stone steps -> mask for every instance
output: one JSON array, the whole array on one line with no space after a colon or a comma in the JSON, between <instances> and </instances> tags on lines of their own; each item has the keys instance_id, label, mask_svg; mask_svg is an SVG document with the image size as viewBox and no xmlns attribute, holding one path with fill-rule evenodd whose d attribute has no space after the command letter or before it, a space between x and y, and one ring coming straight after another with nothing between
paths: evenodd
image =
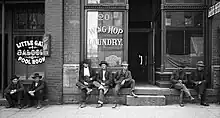
<instances>
[{"instance_id":1,"label":"stone steps","mask_svg":"<svg viewBox=\"0 0 220 118\"><path fill-rule=\"evenodd\" d=\"M127 95L126 98L126 105L133 106L162 106L166 105L166 99L164 95L141 95L137 97L139 98L134 98L133 96Z\"/></svg>"}]
</instances>

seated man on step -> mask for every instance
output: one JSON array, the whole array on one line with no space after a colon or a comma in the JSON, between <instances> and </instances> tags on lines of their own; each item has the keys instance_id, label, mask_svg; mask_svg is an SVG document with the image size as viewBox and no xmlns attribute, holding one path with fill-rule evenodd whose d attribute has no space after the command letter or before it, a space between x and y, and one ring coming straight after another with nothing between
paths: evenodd
<instances>
[{"instance_id":1,"label":"seated man on step","mask_svg":"<svg viewBox=\"0 0 220 118\"><path fill-rule=\"evenodd\" d=\"M99 65L101 66L101 70L99 71L97 76L96 81L93 82L94 85L98 88L99 92L99 96L97 108L99 108L103 106L104 100L104 96L108 91L110 87L112 84L112 73L107 69L108 63L105 61L101 61L101 63Z\"/></svg>"},{"instance_id":2,"label":"seated man on step","mask_svg":"<svg viewBox=\"0 0 220 118\"><path fill-rule=\"evenodd\" d=\"M179 104L182 108L184 106L183 102L183 98L184 94L192 100L194 100L194 99L191 94L189 90L188 90L186 86L187 82L187 76L184 68L186 67L184 66L180 66L180 68L179 68L173 72L170 79L172 83L172 87L173 87L178 90L180 90L180 97Z\"/></svg>"},{"instance_id":3,"label":"seated man on step","mask_svg":"<svg viewBox=\"0 0 220 118\"><path fill-rule=\"evenodd\" d=\"M31 85L26 94L27 104L28 105L24 107L26 108L30 106L32 101L37 101L37 109L40 109L42 107L41 102L43 101L43 97L45 92L44 90L45 86L45 82L42 80L40 79L43 77L38 74L40 73L35 73L33 77L32 77L34 80Z\"/></svg>"},{"instance_id":4,"label":"seated man on step","mask_svg":"<svg viewBox=\"0 0 220 118\"><path fill-rule=\"evenodd\" d=\"M193 84L194 88L196 91L198 95L198 99L200 99L200 104L204 106L209 106L209 104L205 102L206 100L206 96L207 80L208 82L207 78L207 74L205 70L204 71L204 66L205 66L203 62L204 61L198 61L197 64L197 69L192 72L189 80L191 80L189 81Z\"/></svg>"},{"instance_id":5,"label":"seated man on step","mask_svg":"<svg viewBox=\"0 0 220 118\"><path fill-rule=\"evenodd\" d=\"M78 86L81 90L81 101L80 108L82 108L86 107L86 100L88 97L88 96L92 91L93 85L94 87L93 82L95 78L95 72L89 65L89 60L85 60L83 61L83 65L80 69L79 76L79 80L76 84L76 86Z\"/></svg>"},{"instance_id":6,"label":"seated man on step","mask_svg":"<svg viewBox=\"0 0 220 118\"><path fill-rule=\"evenodd\" d=\"M22 108L21 103L22 96L24 92L24 88L23 84L19 81L19 77L15 75L14 75L11 80L11 82L5 90L5 94L6 100L7 100L9 105L5 107L8 108L14 107L16 106L20 109Z\"/></svg>"},{"instance_id":7,"label":"seated man on step","mask_svg":"<svg viewBox=\"0 0 220 118\"><path fill-rule=\"evenodd\" d=\"M128 70L128 63L125 61L123 61L121 65L123 68L123 69L117 72L116 75L116 76L114 81L116 85L115 86L114 91L114 95L118 97L119 91L123 88L131 88L131 92L130 94L136 98L139 97L134 93L135 87L135 81L136 80L132 79L131 71ZM111 108L116 108L117 106L117 102L115 99L115 105Z\"/></svg>"}]
</instances>

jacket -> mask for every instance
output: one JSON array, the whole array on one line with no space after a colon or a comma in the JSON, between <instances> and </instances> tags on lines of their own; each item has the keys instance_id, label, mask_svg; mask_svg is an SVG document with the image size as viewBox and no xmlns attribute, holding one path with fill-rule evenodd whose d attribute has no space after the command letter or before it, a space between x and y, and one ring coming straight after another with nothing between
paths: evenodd
<instances>
[{"instance_id":1,"label":"jacket","mask_svg":"<svg viewBox=\"0 0 220 118\"><path fill-rule=\"evenodd\" d=\"M128 81L132 79L131 71L127 70L124 72L122 71L124 70L121 70L117 72L116 75L114 82L117 84L121 83L124 79L125 80Z\"/></svg>"},{"instance_id":2,"label":"jacket","mask_svg":"<svg viewBox=\"0 0 220 118\"><path fill-rule=\"evenodd\" d=\"M185 84L186 84L188 80L187 77L186 73L184 69L182 70L178 69L174 71L173 72L170 78L170 79L173 85L179 83L179 80L182 80L182 83Z\"/></svg>"},{"instance_id":3,"label":"jacket","mask_svg":"<svg viewBox=\"0 0 220 118\"><path fill-rule=\"evenodd\" d=\"M84 68L83 65L80 69L79 76L79 81L82 83L91 81L90 78L93 78L93 81L95 79L96 75L95 71L90 67L88 67L89 69L90 77L85 77L84 74Z\"/></svg>"},{"instance_id":4,"label":"jacket","mask_svg":"<svg viewBox=\"0 0 220 118\"><path fill-rule=\"evenodd\" d=\"M45 82L43 80L39 80L38 85L36 87L35 84L37 82L33 81L29 89L29 91L31 91L35 90L35 92L39 91L40 90L44 90L45 86Z\"/></svg>"},{"instance_id":5,"label":"jacket","mask_svg":"<svg viewBox=\"0 0 220 118\"><path fill-rule=\"evenodd\" d=\"M19 81L18 80L17 84L15 84L12 82L9 84L5 90L5 93L10 93L10 91L16 89L18 93L19 92L24 91L24 87L22 83Z\"/></svg>"},{"instance_id":6,"label":"jacket","mask_svg":"<svg viewBox=\"0 0 220 118\"><path fill-rule=\"evenodd\" d=\"M112 80L112 73L110 71L106 70L105 75L105 81L103 81L103 70L101 69L98 73L96 80L101 83L105 83L105 85L110 86L111 86L113 81Z\"/></svg>"}]
</instances>

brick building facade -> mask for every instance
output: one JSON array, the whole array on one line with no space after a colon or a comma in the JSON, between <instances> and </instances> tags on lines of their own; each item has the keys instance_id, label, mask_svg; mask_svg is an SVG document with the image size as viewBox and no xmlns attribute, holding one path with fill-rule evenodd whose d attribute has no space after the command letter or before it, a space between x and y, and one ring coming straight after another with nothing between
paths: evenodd
<instances>
[{"instance_id":1,"label":"brick building facade","mask_svg":"<svg viewBox=\"0 0 220 118\"><path fill-rule=\"evenodd\" d=\"M109 68L114 71L120 68L117 64L126 59L130 64L133 71L137 69L133 64L137 63L133 57L138 51L142 50L142 59L146 58L144 66L143 73L134 72L135 78L142 78L137 80L140 85L148 84L162 87L166 85L172 71L180 64L188 64L187 71L194 70L195 59L187 56L192 54L193 46L196 41L187 43L189 37L190 41L199 37L204 41L202 51L203 55L197 58L203 60L207 66L207 71L210 72L209 76L211 81L210 86L211 94L215 95L220 82L219 72L220 68L220 48L219 44L220 30L220 13L208 18L208 8L217 2L216 0L194 0L193 2L189 0L181 0L180 4L173 0L153 0L149 2L142 0L138 3L132 2L133 0L75 0L29 0L25 1L13 0L5 0L1 2L1 34L6 34L1 36L5 41L1 41L2 49L1 56L9 55L1 59L1 78L7 78L1 80L1 92L6 86L13 73L23 77L23 81L29 81L34 72L39 72L43 75L48 87L48 97L51 102L56 103L78 103L80 90L74 85L77 82L80 63L83 59L89 58L93 64L95 69L98 62L92 58L88 50L89 30L89 20L93 20L92 14L102 14L109 16L105 14L113 14L113 25L106 21L101 23L111 26L117 26L124 30L122 35L105 35L106 37L115 38L122 37L123 41L123 48L117 47L111 48L107 46L100 51L98 45L98 57L99 61L103 59L108 60L113 66ZM50 45L50 54L46 58L44 63L37 65L27 65L18 63L14 51L16 36L42 36L45 34L51 34ZM13 19L15 13L14 6L22 4L19 8L26 9L25 4L31 4L34 6L39 4L44 6L44 29L23 29L15 29L16 24ZM175 33L183 34L185 44L178 52L173 51L173 44L168 41L169 37L174 42L170 37L175 37ZM173 23L174 21L183 20L184 24ZM141 38L145 38L149 41L142 40L138 41L137 37ZM110 51L115 56L107 55ZM179 19L173 16L178 16L185 19ZM117 60L116 66L112 61ZM113 50L116 48L114 53L107 49ZM191 31L199 33L194 35ZM138 44L141 48L136 49ZM183 57L178 55L188 55ZM2 28L4 23L6 27ZM203 21L197 20L202 18ZM97 37L103 36L98 34ZM17 71L21 69L25 71ZM104 1L103 4L99 1ZM31 18L34 18L33 13ZM136 43L134 40L141 43ZM193 49L198 51L198 48ZM110 1L114 3L113 5ZM146 46L141 46L142 44ZM148 80L143 79L148 78Z\"/></svg>"}]
</instances>

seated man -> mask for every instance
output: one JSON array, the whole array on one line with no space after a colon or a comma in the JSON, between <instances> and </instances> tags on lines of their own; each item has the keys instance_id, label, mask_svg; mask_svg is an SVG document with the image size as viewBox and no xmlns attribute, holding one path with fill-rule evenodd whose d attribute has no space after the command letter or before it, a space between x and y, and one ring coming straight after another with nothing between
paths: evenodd
<instances>
[{"instance_id":1,"label":"seated man","mask_svg":"<svg viewBox=\"0 0 220 118\"><path fill-rule=\"evenodd\" d=\"M42 107L41 102L43 100L44 92L45 85L43 80L40 79L43 77L38 74L40 73L35 73L33 77L32 77L34 80L31 85L26 94L27 103L29 104L25 107L25 108L30 106L32 101L35 100L37 101L37 109L40 109Z\"/></svg>"},{"instance_id":2,"label":"seated man","mask_svg":"<svg viewBox=\"0 0 220 118\"><path fill-rule=\"evenodd\" d=\"M172 83L172 87L173 87L181 92L180 95L179 105L182 107L184 106L183 101L183 96L184 94L192 100L194 100L194 99L191 95L189 90L188 90L186 86L187 80L187 76L184 69L185 67L186 66L181 66L181 67L174 71L172 74L170 79Z\"/></svg>"},{"instance_id":3,"label":"seated man","mask_svg":"<svg viewBox=\"0 0 220 118\"><path fill-rule=\"evenodd\" d=\"M128 65L126 61L123 61L121 65L122 65L123 69L117 72L116 75L115 79L114 81L116 85L115 84L115 88L114 92L115 96L118 96L118 94L121 88L129 88L127 87L131 88L131 95L135 97L135 98L139 97L134 93L135 85L135 80L133 79L132 78L131 72L128 69ZM115 105L111 108L116 108L117 106L117 101L115 101Z\"/></svg>"},{"instance_id":4,"label":"seated man","mask_svg":"<svg viewBox=\"0 0 220 118\"><path fill-rule=\"evenodd\" d=\"M5 90L5 94L6 100L7 100L9 105L5 107L8 108L15 107L17 105L20 110L22 107L21 102L22 96L24 92L24 88L23 84L19 81L19 77L18 77L15 75L14 75L11 80L11 82Z\"/></svg>"},{"instance_id":5,"label":"seated man","mask_svg":"<svg viewBox=\"0 0 220 118\"><path fill-rule=\"evenodd\" d=\"M191 73L190 79L189 79L192 84L193 84L194 88L197 92L199 100L200 99L201 99L200 104L204 106L209 106L209 104L205 102L206 98L206 94L207 82L206 72L204 70L204 66L205 66L203 62L204 61L198 61L197 64L197 69Z\"/></svg>"},{"instance_id":6,"label":"seated man","mask_svg":"<svg viewBox=\"0 0 220 118\"><path fill-rule=\"evenodd\" d=\"M96 108L99 108L103 106L104 100L104 96L108 91L109 88L112 84L112 73L108 70L107 69L108 63L105 61L101 61L101 63L99 65L101 66L101 70L99 71L97 76L96 81L93 82L94 85L98 88L99 92L99 97L98 104Z\"/></svg>"},{"instance_id":7,"label":"seated man","mask_svg":"<svg viewBox=\"0 0 220 118\"><path fill-rule=\"evenodd\" d=\"M80 69L79 76L79 80L76 84L76 86L78 86L81 90L81 102L80 107L82 108L86 107L86 104L85 103L88 96L91 92L92 91L92 87L94 86L92 82L94 81L95 77L95 71L89 66L89 62L88 60L84 60L83 62L83 66Z\"/></svg>"}]
</instances>

